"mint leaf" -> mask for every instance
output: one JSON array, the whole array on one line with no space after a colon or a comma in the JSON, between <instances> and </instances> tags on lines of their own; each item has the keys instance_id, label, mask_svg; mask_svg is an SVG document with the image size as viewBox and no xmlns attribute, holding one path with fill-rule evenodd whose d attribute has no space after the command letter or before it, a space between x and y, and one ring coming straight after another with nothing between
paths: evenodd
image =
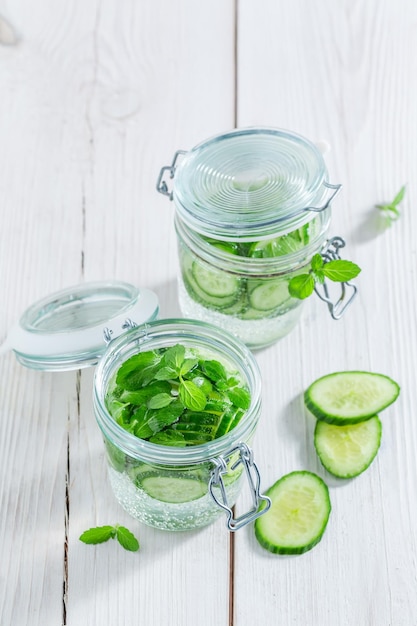
<instances>
[{"instance_id":1,"label":"mint leaf","mask_svg":"<svg viewBox=\"0 0 417 626\"><path fill-rule=\"evenodd\" d=\"M176 344L168 349L165 353L163 358L164 362L167 366L172 368L176 371L179 372L181 366L184 360L185 356L185 347L180 344Z\"/></svg>"},{"instance_id":2,"label":"mint leaf","mask_svg":"<svg viewBox=\"0 0 417 626\"><path fill-rule=\"evenodd\" d=\"M391 203L378 204L374 206L383 212L389 222L392 222L396 220L400 217L400 212L398 206L404 199L406 188L404 184L396 195Z\"/></svg>"},{"instance_id":3,"label":"mint leaf","mask_svg":"<svg viewBox=\"0 0 417 626\"><path fill-rule=\"evenodd\" d=\"M184 405L179 399L173 400L169 405L159 409L150 409L140 416L140 420L135 427L134 434L143 439L147 439L165 427L174 423L184 411Z\"/></svg>"},{"instance_id":4,"label":"mint leaf","mask_svg":"<svg viewBox=\"0 0 417 626\"><path fill-rule=\"evenodd\" d=\"M205 360L200 363L201 368L203 372L212 382L216 383L219 381L227 381L227 376L226 371L223 365L219 361L215 360Z\"/></svg>"},{"instance_id":5,"label":"mint leaf","mask_svg":"<svg viewBox=\"0 0 417 626\"><path fill-rule=\"evenodd\" d=\"M98 526L100 527L91 528L85 531L80 535L79 539L83 542L87 544L97 544L105 542L114 537L116 533L114 526Z\"/></svg>"},{"instance_id":6,"label":"mint leaf","mask_svg":"<svg viewBox=\"0 0 417 626\"><path fill-rule=\"evenodd\" d=\"M155 371L162 357L155 351L147 351L130 357L118 370L116 378L116 383L125 389L132 391L136 391L153 379Z\"/></svg>"},{"instance_id":7,"label":"mint leaf","mask_svg":"<svg viewBox=\"0 0 417 626\"><path fill-rule=\"evenodd\" d=\"M200 411L204 409L207 401L206 396L202 390L195 384L189 380L183 380L179 387L179 396L182 402L186 408L196 411Z\"/></svg>"},{"instance_id":8,"label":"mint leaf","mask_svg":"<svg viewBox=\"0 0 417 626\"><path fill-rule=\"evenodd\" d=\"M155 372L154 377L156 380L165 381L170 380L174 380L179 377L178 376L178 371L172 367L170 366L165 366Z\"/></svg>"},{"instance_id":9,"label":"mint leaf","mask_svg":"<svg viewBox=\"0 0 417 626\"><path fill-rule=\"evenodd\" d=\"M248 391L242 388L237 388L229 391L228 395L231 401L235 406L246 410L249 408L251 399Z\"/></svg>"},{"instance_id":10,"label":"mint leaf","mask_svg":"<svg viewBox=\"0 0 417 626\"><path fill-rule=\"evenodd\" d=\"M164 381L153 381L146 386L136 391L132 391L124 390L121 396L120 400L124 402L136 405L140 405L147 402L153 396L161 393L165 393L169 394L171 390L171 386L168 382Z\"/></svg>"},{"instance_id":11,"label":"mint leaf","mask_svg":"<svg viewBox=\"0 0 417 626\"><path fill-rule=\"evenodd\" d=\"M321 255L317 253L312 257L311 264L311 268L313 272L317 272L319 270L323 267L324 261Z\"/></svg>"},{"instance_id":12,"label":"mint leaf","mask_svg":"<svg viewBox=\"0 0 417 626\"><path fill-rule=\"evenodd\" d=\"M334 260L327 263L325 263L322 270L325 276L331 280L337 282L346 282L354 278L359 274L361 270L358 265L350 261L344 260Z\"/></svg>"},{"instance_id":13,"label":"mint leaf","mask_svg":"<svg viewBox=\"0 0 417 626\"><path fill-rule=\"evenodd\" d=\"M396 206L404 199L406 187L403 185L400 190L397 194L392 202L392 205Z\"/></svg>"},{"instance_id":14,"label":"mint leaf","mask_svg":"<svg viewBox=\"0 0 417 626\"><path fill-rule=\"evenodd\" d=\"M156 409L163 408L169 405L174 399L174 397L166 393L160 393L150 398L147 404L148 408L152 409Z\"/></svg>"},{"instance_id":15,"label":"mint leaf","mask_svg":"<svg viewBox=\"0 0 417 626\"><path fill-rule=\"evenodd\" d=\"M305 299L313 293L315 284L314 277L310 274L302 274L294 277L290 280L288 286L289 292L291 296L300 299Z\"/></svg>"},{"instance_id":16,"label":"mint leaf","mask_svg":"<svg viewBox=\"0 0 417 626\"><path fill-rule=\"evenodd\" d=\"M182 447L186 446L184 435L179 431L171 429L167 429L158 432L148 440L151 441L149 442L161 445L168 445L178 447Z\"/></svg>"},{"instance_id":17,"label":"mint leaf","mask_svg":"<svg viewBox=\"0 0 417 626\"><path fill-rule=\"evenodd\" d=\"M118 525L115 527L116 531L116 536L118 541L126 550L133 551L137 551L139 548L139 543L135 536L126 528L122 526Z\"/></svg>"},{"instance_id":18,"label":"mint leaf","mask_svg":"<svg viewBox=\"0 0 417 626\"><path fill-rule=\"evenodd\" d=\"M105 542L112 538L112 539L116 538L125 549L132 551L137 551L139 548L139 543L135 536L126 528L120 525L112 526L101 526L90 529L82 533L79 539L87 544L97 544Z\"/></svg>"},{"instance_id":19,"label":"mint leaf","mask_svg":"<svg viewBox=\"0 0 417 626\"><path fill-rule=\"evenodd\" d=\"M131 413L131 409L128 403L122 402L116 399L107 399L107 407L109 411L112 415L115 420L120 424L130 420Z\"/></svg>"},{"instance_id":20,"label":"mint leaf","mask_svg":"<svg viewBox=\"0 0 417 626\"><path fill-rule=\"evenodd\" d=\"M198 365L198 360L196 359L186 359L182 364L180 370L180 376L184 376L192 370Z\"/></svg>"},{"instance_id":21,"label":"mint leaf","mask_svg":"<svg viewBox=\"0 0 417 626\"><path fill-rule=\"evenodd\" d=\"M198 375L192 378L191 379L193 383L198 387L207 395L212 391L213 387L211 382L205 377L201 375Z\"/></svg>"}]
</instances>

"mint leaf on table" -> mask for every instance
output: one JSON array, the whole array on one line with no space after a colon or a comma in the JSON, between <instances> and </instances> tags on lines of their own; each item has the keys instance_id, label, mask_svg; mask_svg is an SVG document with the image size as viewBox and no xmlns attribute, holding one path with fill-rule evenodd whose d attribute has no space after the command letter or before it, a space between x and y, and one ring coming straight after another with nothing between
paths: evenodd
<instances>
[{"instance_id":1,"label":"mint leaf on table","mask_svg":"<svg viewBox=\"0 0 417 626\"><path fill-rule=\"evenodd\" d=\"M131 551L137 551L139 548L139 543L135 536L124 526L116 525L116 537L118 541L126 550Z\"/></svg>"},{"instance_id":2,"label":"mint leaf on table","mask_svg":"<svg viewBox=\"0 0 417 626\"><path fill-rule=\"evenodd\" d=\"M114 537L116 533L115 527L106 525L108 526L102 526L91 528L83 532L79 538L83 542L87 544L96 544L105 542Z\"/></svg>"},{"instance_id":3,"label":"mint leaf on table","mask_svg":"<svg viewBox=\"0 0 417 626\"><path fill-rule=\"evenodd\" d=\"M135 536L126 528L120 525L110 526L101 526L89 529L82 533L79 538L81 541L87 544L98 544L116 538L121 545L127 550L132 551L137 551L139 548L139 543Z\"/></svg>"},{"instance_id":4,"label":"mint leaf on table","mask_svg":"<svg viewBox=\"0 0 417 626\"><path fill-rule=\"evenodd\" d=\"M398 206L404 198L406 189L405 185L403 185L392 201L392 202L384 204L379 204L375 205L385 216L388 222L391 223L397 220L400 216L400 212Z\"/></svg>"}]
</instances>

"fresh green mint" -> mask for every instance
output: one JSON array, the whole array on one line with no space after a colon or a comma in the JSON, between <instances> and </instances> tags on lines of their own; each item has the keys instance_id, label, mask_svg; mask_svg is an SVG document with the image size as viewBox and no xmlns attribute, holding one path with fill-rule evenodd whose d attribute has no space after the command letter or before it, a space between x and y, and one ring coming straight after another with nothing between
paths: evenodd
<instances>
[{"instance_id":1,"label":"fresh green mint","mask_svg":"<svg viewBox=\"0 0 417 626\"><path fill-rule=\"evenodd\" d=\"M126 528L120 525L111 526L107 525L91 528L83 532L79 538L81 541L87 544L96 544L103 543L111 539L116 539L124 549L131 551L137 551L139 548L139 543L135 536Z\"/></svg>"},{"instance_id":2,"label":"fresh green mint","mask_svg":"<svg viewBox=\"0 0 417 626\"><path fill-rule=\"evenodd\" d=\"M397 220L400 216L400 212L398 207L404 198L406 189L405 185L403 185L392 201L392 202L384 204L379 204L375 205L383 214L389 224Z\"/></svg>"},{"instance_id":3,"label":"fresh green mint","mask_svg":"<svg viewBox=\"0 0 417 626\"><path fill-rule=\"evenodd\" d=\"M235 373L229 373L219 360L203 358L196 350L186 349L181 343L174 346L140 353L131 357L119 368L114 381L110 384L106 399L106 405L110 413L118 424L133 435L156 444L180 447L203 444L227 433L230 429L235 427L250 405L250 393Z\"/></svg>"},{"instance_id":4,"label":"fresh green mint","mask_svg":"<svg viewBox=\"0 0 417 626\"><path fill-rule=\"evenodd\" d=\"M334 282L346 282L354 278L359 274L361 270L358 265L350 261L339 259L325 262L320 254L315 254L312 259L309 272L304 274L298 275L292 278L289 283L289 292L291 296L300 299L304 299L308 297L312 294L317 283L323 284L326 278Z\"/></svg>"}]
</instances>

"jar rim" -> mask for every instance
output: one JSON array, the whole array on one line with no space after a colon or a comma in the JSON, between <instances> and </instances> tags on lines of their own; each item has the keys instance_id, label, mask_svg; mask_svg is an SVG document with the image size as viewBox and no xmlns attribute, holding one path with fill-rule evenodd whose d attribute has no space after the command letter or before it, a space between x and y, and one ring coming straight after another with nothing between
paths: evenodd
<instances>
[{"instance_id":1,"label":"jar rim","mask_svg":"<svg viewBox=\"0 0 417 626\"><path fill-rule=\"evenodd\" d=\"M234 130L215 136L197 145L185 155L175 169L175 180L173 197L177 210L192 228L203 234L226 238L230 237L243 238L248 236L267 237L281 224L288 224L289 228L294 228L311 219L310 209L323 207L327 189L327 169L321 153L311 141L301 135L281 129L256 127Z\"/></svg>"},{"instance_id":2,"label":"jar rim","mask_svg":"<svg viewBox=\"0 0 417 626\"><path fill-rule=\"evenodd\" d=\"M247 442L254 431L259 417L261 402L261 379L259 367L254 356L242 342L232 335L208 323L195 320L173 318L169 319L156 320L130 330L110 343L95 372L93 390L93 404L97 422L105 437L126 454L150 463L156 464L180 466L195 464L213 459L227 452L240 442ZM105 394L109 380L124 360L145 348L165 347L179 342L196 343L196 348L205 348L212 353L220 352L219 359L226 359L236 367L245 378L251 393L251 405L237 426L227 434L204 444L185 447L164 446L141 439L123 429L108 412L105 403Z\"/></svg>"}]
</instances>

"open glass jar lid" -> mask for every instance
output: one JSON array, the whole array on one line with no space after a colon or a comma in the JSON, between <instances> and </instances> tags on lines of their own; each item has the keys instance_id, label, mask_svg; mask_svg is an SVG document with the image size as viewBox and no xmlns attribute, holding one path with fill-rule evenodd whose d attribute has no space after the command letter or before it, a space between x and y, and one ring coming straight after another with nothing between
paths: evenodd
<instances>
[{"instance_id":1,"label":"open glass jar lid","mask_svg":"<svg viewBox=\"0 0 417 626\"><path fill-rule=\"evenodd\" d=\"M330 185L327 180L328 175L325 163L319 149L305 137L284 130L263 128L249 128L229 132L214 137L201 143L188 152L177 153L174 163L166 168L175 179L171 195L179 214L191 228L203 235L223 239L260 239L270 237L283 225L286 231L293 230L312 219L311 212L325 210L341 185ZM168 194L167 185L162 181L165 172L161 171L158 190Z\"/></svg>"},{"instance_id":2,"label":"open glass jar lid","mask_svg":"<svg viewBox=\"0 0 417 626\"><path fill-rule=\"evenodd\" d=\"M24 365L34 369L55 371L77 369L95 365L106 349L105 337L114 338L131 325L139 325L155 319L158 314L158 300L155 293L147 289L139 289L127 283L118 282L90 282L65 289L52 294L30 306L21 317L19 321L9 332L5 343L1 346L0 351L13 350L18 360Z\"/></svg>"}]
</instances>

